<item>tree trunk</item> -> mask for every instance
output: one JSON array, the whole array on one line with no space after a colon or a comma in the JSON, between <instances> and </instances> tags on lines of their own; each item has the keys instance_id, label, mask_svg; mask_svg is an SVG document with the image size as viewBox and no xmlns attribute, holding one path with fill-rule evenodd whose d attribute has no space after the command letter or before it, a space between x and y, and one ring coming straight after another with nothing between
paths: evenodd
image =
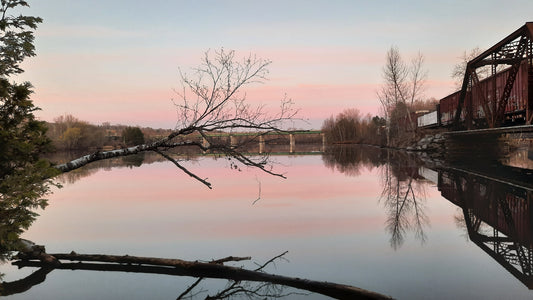
<instances>
[{"instance_id":1,"label":"tree trunk","mask_svg":"<svg viewBox=\"0 0 533 300\"><path fill-rule=\"evenodd\" d=\"M211 262L186 261L178 259L170 259L146 257L87 254L77 254L73 252L69 254L49 254L59 261L63 260L76 261L76 263L62 263L54 264L41 260L42 256L31 253L23 253L20 260L12 263L20 267L41 267L57 269L86 270L114 271L148 273L224 279L239 281L248 281L265 282L287 286L322 294L339 299L391 299L390 297L355 287L346 285L277 275L224 265L222 263L228 261L244 260L250 258L237 258L231 257ZM94 263L83 263L85 262L96 262Z\"/></svg>"}]
</instances>

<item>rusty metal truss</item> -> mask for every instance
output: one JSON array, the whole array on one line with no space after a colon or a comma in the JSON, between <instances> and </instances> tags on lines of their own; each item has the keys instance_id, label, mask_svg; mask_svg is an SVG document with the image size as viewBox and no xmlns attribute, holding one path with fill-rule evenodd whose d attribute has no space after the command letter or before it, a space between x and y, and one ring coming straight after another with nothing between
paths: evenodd
<instances>
[{"instance_id":1,"label":"rusty metal truss","mask_svg":"<svg viewBox=\"0 0 533 300\"><path fill-rule=\"evenodd\" d=\"M454 118L454 127L460 128L461 116L464 110L464 118L466 127L470 129L473 127L472 121L474 117L474 113L471 106L466 99L471 95L470 90L480 91L475 89L480 85L477 70L483 67L490 66L492 77L496 74L498 69L510 66L510 71L502 93L498 95L494 94L494 101L489 101L484 95L482 106L487 125L491 128L500 126L504 120L505 116L505 109L519 69L520 65L524 60L528 60L531 73L531 68L533 60L533 22L527 22L523 26L478 56L467 63L459 100ZM533 105L530 99L526 113L526 123L531 124L533 120Z\"/></svg>"}]
</instances>

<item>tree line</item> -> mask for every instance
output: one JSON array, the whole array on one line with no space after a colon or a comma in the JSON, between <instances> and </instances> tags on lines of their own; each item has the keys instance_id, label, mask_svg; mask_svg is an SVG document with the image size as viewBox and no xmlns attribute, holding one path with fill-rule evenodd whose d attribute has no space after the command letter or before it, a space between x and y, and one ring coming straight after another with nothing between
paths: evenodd
<instances>
[{"instance_id":1,"label":"tree line","mask_svg":"<svg viewBox=\"0 0 533 300\"><path fill-rule=\"evenodd\" d=\"M382 117L376 116L372 117L371 115L361 116L360 111L352 107L351 109L347 109L335 116L332 116L325 120L322 126L321 131L325 134L327 142L335 144L344 143L355 143L376 144L380 144L380 137L382 136L383 126L385 126L385 121Z\"/></svg>"},{"instance_id":2,"label":"tree line","mask_svg":"<svg viewBox=\"0 0 533 300\"><path fill-rule=\"evenodd\" d=\"M117 148L136 145L154 141L168 135L172 131L169 129L155 129L147 127L143 127L122 125L112 125L108 122L105 122L100 125L95 125L77 118L71 115L67 114L55 118L53 122L47 122L45 125L48 129L46 133L47 137L52 141L53 149L57 151L79 150L113 148Z\"/></svg>"},{"instance_id":3,"label":"tree line","mask_svg":"<svg viewBox=\"0 0 533 300\"><path fill-rule=\"evenodd\" d=\"M329 143L362 143L378 145L397 146L402 143L408 143L417 137L416 127L417 117L417 112L427 112L435 109L438 100L433 98L425 99L423 93L425 80L427 76L423 67L424 57L420 52L409 64L405 63L396 47L391 47L387 53L385 66L382 71L383 83L376 94L381 106L381 116L375 116L367 115L363 117L356 108L347 109L335 116L332 116L324 121L322 129Z\"/></svg>"}]
</instances>

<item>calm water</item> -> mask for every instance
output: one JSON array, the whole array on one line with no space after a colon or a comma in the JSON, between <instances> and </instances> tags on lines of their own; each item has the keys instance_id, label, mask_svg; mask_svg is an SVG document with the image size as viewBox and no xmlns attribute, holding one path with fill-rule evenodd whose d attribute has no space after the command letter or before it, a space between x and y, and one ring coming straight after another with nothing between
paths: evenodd
<instances>
[{"instance_id":1,"label":"calm water","mask_svg":"<svg viewBox=\"0 0 533 300\"><path fill-rule=\"evenodd\" d=\"M215 189L210 190L182 173L171 163L156 160L147 155L142 159L118 160L97 165L63 177L64 186L49 197L49 205L22 237L46 246L48 253L69 252L148 256L197 260L208 260L230 256L253 256L252 261L233 264L253 268L253 262L262 263L287 250L285 257L265 270L277 274L353 285L402 299L531 299L533 294L526 285L531 281L532 210L528 201L533 201L532 188L515 182L511 185L467 172L433 169L422 166L406 154L382 152L374 148L346 148L328 155L276 156L276 170L285 173L288 178L282 179L263 174L255 170L230 170L228 160L203 157L187 165L201 177L208 177ZM14 299L174 299L194 282L193 278L143 274L87 271L55 270L48 274L45 281L20 294L9 296ZM0 267L5 282L25 278L36 269L26 268L18 270L7 263ZM195 297L201 299L227 285L225 280L210 280L201 284L196 291L209 290ZM303 296L291 295L288 299L324 299L319 294ZM287 288L284 293L295 291Z\"/></svg>"}]
</instances>

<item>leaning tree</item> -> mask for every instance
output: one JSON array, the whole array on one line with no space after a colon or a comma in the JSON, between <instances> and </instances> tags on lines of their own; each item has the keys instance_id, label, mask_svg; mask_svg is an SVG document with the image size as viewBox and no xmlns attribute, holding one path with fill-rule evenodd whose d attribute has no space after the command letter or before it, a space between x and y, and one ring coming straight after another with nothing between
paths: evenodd
<instances>
[{"instance_id":1,"label":"leaning tree","mask_svg":"<svg viewBox=\"0 0 533 300\"><path fill-rule=\"evenodd\" d=\"M243 88L249 84L266 81L270 61L250 55L242 59L235 58L235 51L218 50L206 52L201 65L194 69L191 74L181 72L181 88L175 92L177 96L174 100L178 114L177 126L168 136L157 141L118 150L92 153L64 164L52 166L42 155L52 146L46 135L45 123L36 119L34 113L37 109L31 99L32 87L29 82L17 83L15 75L24 72L20 65L24 59L35 55L34 31L42 20L38 17L11 14L16 10L29 6L26 0L0 0L0 209L4 214L0 221L0 253L16 249L20 233L29 227L36 215L34 208L46 206L47 202L44 198L50 191L50 186L55 184L53 178L60 173L74 170L94 161L152 151L169 160L186 173L210 187L210 183L187 169L178 155L180 149L191 147L225 156L232 160L232 166L239 164L256 167L272 175L283 176L274 172L268 156L246 156L244 144L268 132L279 131L284 122L292 120L296 113L290 100L283 98L278 113L268 114L263 106L252 107L247 101ZM247 131L249 138L236 144L220 143L209 133L218 132L238 132Z\"/></svg>"},{"instance_id":2,"label":"leaning tree","mask_svg":"<svg viewBox=\"0 0 533 300\"><path fill-rule=\"evenodd\" d=\"M68 172L95 161L149 151L157 153L170 161L187 174L211 188L211 183L187 169L175 154L177 149L194 147L204 152L208 151L232 159L232 165L252 166L272 175L284 177L273 171L268 154L249 156L245 154L247 144L258 141L259 137L272 132L281 132L283 127L294 120L297 112L291 100L285 96L281 99L279 108L275 114L269 113L264 105L252 106L246 98L246 94L243 90L248 84L264 82L267 78L270 61L250 55L240 59L235 56L235 51L221 49L206 52L200 65L192 70L191 74L180 71L181 87L175 90L176 97L173 101L177 110L178 118L176 128L166 137L151 143L141 144L128 148L110 151L98 151L55 167L62 172ZM241 138L235 143L220 140L212 133L223 133L227 134L246 133L246 138Z\"/></svg>"},{"instance_id":3,"label":"leaning tree","mask_svg":"<svg viewBox=\"0 0 533 300\"><path fill-rule=\"evenodd\" d=\"M41 157L50 144L44 123L35 119L33 112L37 109L30 98L32 91L31 83L18 84L10 81L11 75L21 73L20 63L28 56L34 56L33 31L42 20L36 17L10 15L11 10L29 5L25 0L0 0L0 260L11 259L11 252L19 251L20 263L41 268L24 279L11 282L2 282L0 273L0 290L3 296L22 292L43 281L50 271L72 265L62 260L71 259L89 261L88 265L79 263L74 269L96 270L105 266L106 270L184 275L202 278L227 278L235 282L222 292L230 295L241 290L241 281L259 281L277 284L282 284L339 298L362 299L385 299L389 297L349 286L267 274L262 272L264 265L254 271L221 265L225 262L242 260L231 257L206 263L164 259L122 256L95 255L72 257L77 253L71 252L68 257L47 254L42 247L20 238L20 234L31 225L36 215L32 210L38 206L45 207L46 201L41 198L48 193L52 178L61 172L69 172L95 161L149 151L157 153L173 163L184 172L210 187L210 183L187 169L175 154L187 147L192 147L224 156L238 164L255 167L275 176L284 176L274 172L268 156L246 156L246 144L270 132L281 131L285 123L294 119L297 111L293 108L290 99L283 98L277 113L269 114L264 106L252 106L246 99L246 95L242 90L246 85L266 80L270 61L250 55L242 59L235 58L235 51L218 50L206 52L201 65L193 70L191 76L180 71L182 87L176 93L175 103L178 114L177 127L166 137L154 142L117 150L92 153L64 164L53 166ZM236 133L246 132L248 137L235 143L219 142L211 133ZM136 270L121 268L126 265L131 266ZM195 284L181 295L188 294ZM259 289L254 289L252 294L256 295ZM130 259L124 265L122 259ZM112 265L107 262L119 262ZM201 137L201 141L193 137Z\"/></svg>"}]
</instances>

